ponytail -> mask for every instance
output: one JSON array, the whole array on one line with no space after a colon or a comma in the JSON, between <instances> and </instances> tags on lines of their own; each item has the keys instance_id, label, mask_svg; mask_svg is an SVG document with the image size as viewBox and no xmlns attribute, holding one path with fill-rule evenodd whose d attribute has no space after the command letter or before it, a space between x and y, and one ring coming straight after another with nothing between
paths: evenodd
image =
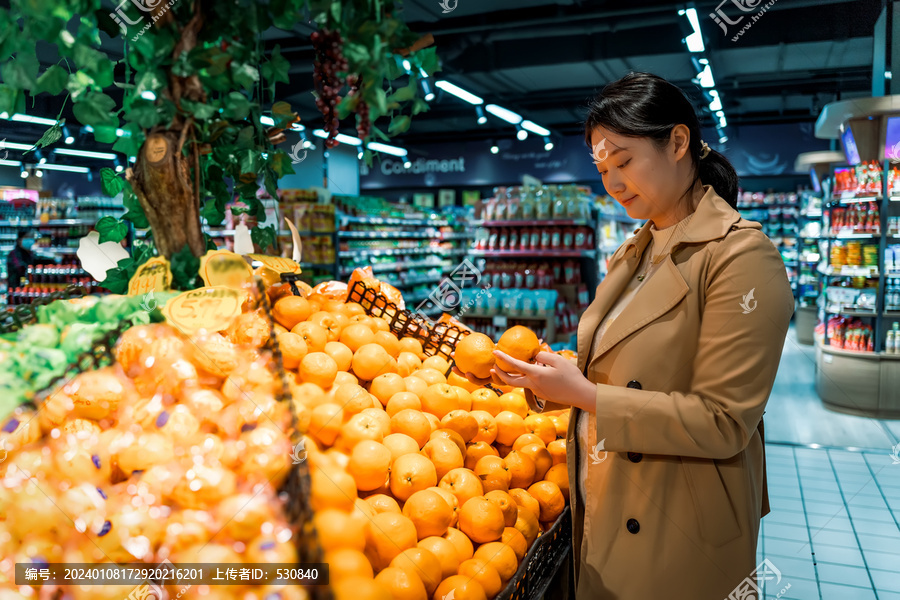
<instances>
[{"instance_id":1,"label":"ponytail","mask_svg":"<svg viewBox=\"0 0 900 600\"><path fill-rule=\"evenodd\" d=\"M733 208L737 208L739 180L736 171L733 166L724 155L710 148L709 154L703 159L698 161L698 176L703 185L709 185Z\"/></svg>"}]
</instances>

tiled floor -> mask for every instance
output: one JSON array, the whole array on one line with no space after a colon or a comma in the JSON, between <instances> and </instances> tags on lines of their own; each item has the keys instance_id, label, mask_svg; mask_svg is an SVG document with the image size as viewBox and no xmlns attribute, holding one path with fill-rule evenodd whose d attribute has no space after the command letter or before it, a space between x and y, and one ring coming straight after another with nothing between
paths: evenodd
<instances>
[{"instance_id":1,"label":"tiled floor","mask_svg":"<svg viewBox=\"0 0 900 600\"><path fill-rule=\"evenodd\" d=\"M900 600L900 464L891 457L893 447L900 454L900 421L874 420L834 413L823 408L813 387L815 365L811 348L797 344L792 330L786 343L778 379L766 412L767 468L771 512L763 519L758 552L760 563L766 558L781 574L765 583L764 597L788 600Z\"/></svg>"}]
</instances>

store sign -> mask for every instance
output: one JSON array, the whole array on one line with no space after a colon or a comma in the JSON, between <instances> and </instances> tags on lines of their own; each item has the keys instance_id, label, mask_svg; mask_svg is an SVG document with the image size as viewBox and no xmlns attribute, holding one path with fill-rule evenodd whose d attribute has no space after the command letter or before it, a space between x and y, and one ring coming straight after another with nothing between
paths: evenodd
<instances>
[{"instance_id":1,"label":"store sign","mask_svg":"<svg viewBox=\"0 0 900 600\"><path fill-rule=\"evenodd\" d=\"M454 172L465 173L465 157L458 157L460 158L449 160L440 160L434 159L426 160L421 158L410 162L410 166L406 167L404 161L400 160L387 159L383 160L380 166L381 171L385 176L431 173L450 173Z\"/></svg>"}]
</instances>

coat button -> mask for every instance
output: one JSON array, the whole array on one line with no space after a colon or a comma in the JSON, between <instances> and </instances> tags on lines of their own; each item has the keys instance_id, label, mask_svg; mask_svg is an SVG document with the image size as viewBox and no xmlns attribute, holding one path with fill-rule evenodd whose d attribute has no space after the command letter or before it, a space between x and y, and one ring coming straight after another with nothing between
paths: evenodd
<instances>
[{"instance_id":1,"label":"coat button","mask_svg":"<svg viewBox=\"0 0 900 600\"><path fill-rule=\"evenodd\" d=\"M637 534L640 529L640 524L636 519L632 518L626 522L626 527L629 532L633 534Z\"/></svg>"},{"instance_id":2,"label":"coat button","mask_svg":"<svg viewBox=\"0 0 900 600\"><path fill-rule=\"evenodd\" d=\"M642 459L642 454L640 453L632 452L628 452L627 455L628 458L631 462L636 463L640 462Z\"/></svg>"},{"instance_id":3,"label":"coat button","mask_svg":"<svg viewBox=\"0 0 900 600\"><path fill-rule=\"evenodd\" d=\"M642 387L641 383L636 380L630 380L626 386L628 388L641 390L643 388Z\"/></svg>"}]
</instances>

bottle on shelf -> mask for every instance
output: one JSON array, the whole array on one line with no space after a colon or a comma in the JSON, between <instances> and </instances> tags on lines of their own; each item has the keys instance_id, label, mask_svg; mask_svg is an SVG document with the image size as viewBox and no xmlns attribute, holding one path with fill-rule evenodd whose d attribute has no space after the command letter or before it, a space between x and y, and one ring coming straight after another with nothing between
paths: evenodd
<instances>
[{"instance_id":1,"label":"bottle on shelf","mask_svg":"<svg viewBox=\"0 0 900 600\"><path fill-rule=\"evenodd\" d=\"M900 323L894 322L891 330L888 330L886 337L885 354L900 354Z\"/></svg>"}]
</instances>

